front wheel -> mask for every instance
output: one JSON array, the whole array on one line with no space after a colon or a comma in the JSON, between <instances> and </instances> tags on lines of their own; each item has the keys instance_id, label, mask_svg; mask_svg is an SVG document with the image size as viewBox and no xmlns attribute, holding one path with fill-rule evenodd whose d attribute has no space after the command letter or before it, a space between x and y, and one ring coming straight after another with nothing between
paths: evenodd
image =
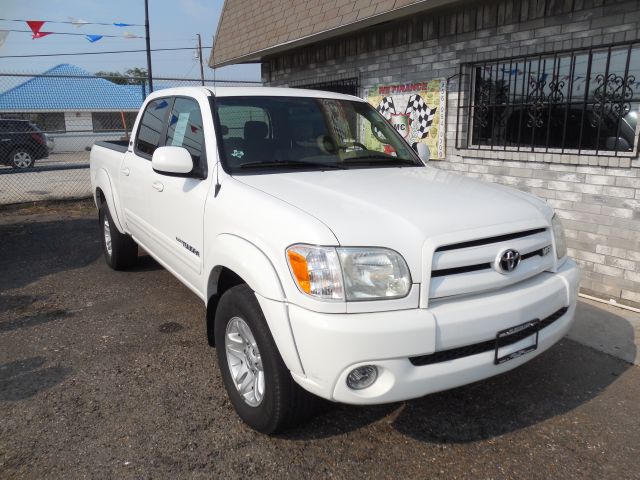
<instances>
[{"instance_id":1,"label":"front wheel","mask_svg":"<svg viewBox=\"0 0 640 480\"><path fill-rule=\"evenodd\" d=\"M105 201L99 207L99 223L101 235L103 251L107 263L113 270L123 270L134 266L137 261L138 247L134 240L129 236L120 232L115 225Z\"/></svg>"},{"instance_id":2,"label":"front wheel","mask_svg":"<svg viewBox=\"0 0 640 480\"><path fill-rule=\"evenodd\" d=\"M303 421L313 411L314 397L294 382L278 351L258 302L252 290L245 283L230 289L223 294L218 305L214 330L218 361L225 386L231 402L241 419L256 431L269 434Z\"/></svg>"}]
</instances>

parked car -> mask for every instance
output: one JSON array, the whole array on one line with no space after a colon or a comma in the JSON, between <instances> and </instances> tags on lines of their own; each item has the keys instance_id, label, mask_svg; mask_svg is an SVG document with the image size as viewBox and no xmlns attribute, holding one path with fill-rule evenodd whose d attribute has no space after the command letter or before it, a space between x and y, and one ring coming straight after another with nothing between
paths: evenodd
<instances>
[{"instance_id":1,"label":"parked car","mask_svg":"<svg viewBox=\"0 0 640 480\"><path fill-rule=\"evenodd\" d=\"M10 166L17 169L23 169L32 168L37 160L47 157L49 152L46 134L40 130L37 126L26 120L0 119L0 163Z\"/></svg>"},{"instance_id":2,"label":"parked car","mask_svg":"<svg viewBox=\"0 0 640 480\"><path fill-rule=\"evenodd\" d=\"M563 338L574 318L580 270L568 256L563 227L546 202L514 189L473 180L428 166L426 151L420 157L375 109L357 97L318 91L271 88L196 88L168 89L153 93L145 101L129 142L97 142L90 154L90 176L98 210L105 261L116 271L134 266L140 245L206 304L208 341L217 347L218 363L228 395L239 416L255 430L270 433L303 420L313 395L348 404L375 404L407 400L491 377L524 364Z\"/></svg>"}]
</instances>

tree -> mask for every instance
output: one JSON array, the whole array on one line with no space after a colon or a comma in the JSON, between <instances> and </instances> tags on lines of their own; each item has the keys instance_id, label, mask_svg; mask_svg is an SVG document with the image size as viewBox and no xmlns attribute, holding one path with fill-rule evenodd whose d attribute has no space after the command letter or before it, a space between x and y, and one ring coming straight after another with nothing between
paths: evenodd
<instances>
[{"instance_id":1,"label":"tree","mask_svg":"<svg viewBox=\"0 0 640 480\"><path fill-rule=\"evenodd\" d=\"M99 71L95 73L96 76L103 77L114 83L122 85L139 85L144 84L147 80L147 71L143 68L136 67L127 69L124 73L119 72Z\"/></svg>"}]
</instances>

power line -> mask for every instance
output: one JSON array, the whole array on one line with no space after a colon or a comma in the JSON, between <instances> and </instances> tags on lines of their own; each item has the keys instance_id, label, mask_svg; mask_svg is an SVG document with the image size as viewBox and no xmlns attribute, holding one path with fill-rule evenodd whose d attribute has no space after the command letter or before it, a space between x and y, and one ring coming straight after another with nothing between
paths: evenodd
<instances>
[{"instance_id":1,"label":"power line","mask_svg":"<svg viewBox=\"0 0 640 480\"><path fill-rule=\"evenodd\" d=\"M2 55L0 58L24 58L41 57L64 56L89 55L110 54L135 53L146 52L146 49L137 49L135 50L105 51L95 52L87 52L65 53L36 54L24 55ZM189 47L167 48L161 48L151 49L152 52L163 51L195 50L193 46ZM205 48L212 48L210 47L202 47Z\"/></svg>"},{"instance_id":2,"label":"power line","mask_svg":"<svg viewBox=\"0 0 640 480\"><path fill-rule=\"evenodd\" d=\"M88 33L72 32L39 32L42 33L52 34L59 35L86 36ZM4 31L20 33L26 33L33 34L34 32L30 30L5 29L4 29ZM116 35L100 34L101 37L110 38L127 38L122 35ZM131 37L128 39L141 39L144 37L136 36L135 37Z\"/></svg>"},{"instance_id":3,"label":"power line","mask_svg":"<svg viewBox=\"0 0 640 480\"><path fill-rule=\"evenodd\" d=\"M131 26L140 27L145 26L140 24L133 24L121 22L113 22L109 23L97 22L87 22L83 20L79 19L76 21L67 21L45 20L37 20L47 23L65 24L80 25L93 25L116 26ZM0 21L17 22L25 23L28 21L32 21L34 20L18 19L14 19L0 18Z\"/></svg>"}]
</instances>

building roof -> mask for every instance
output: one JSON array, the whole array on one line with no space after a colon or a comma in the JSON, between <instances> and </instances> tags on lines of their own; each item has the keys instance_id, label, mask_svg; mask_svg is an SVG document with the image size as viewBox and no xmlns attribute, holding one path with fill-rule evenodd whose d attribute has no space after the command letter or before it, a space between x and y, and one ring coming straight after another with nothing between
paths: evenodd
<instances>
[{"instance_id":1,"label":"building roof","mask_svg":"<svg viewBox=\"0 0 640 480\"><path fill-rule=\"evenodd\" d=\"M28 80L0 94L0 111L104 111L137 110L142 105L144 97L143 87L139 85L120 85L101 78L97 78L88 72L76 66L67 64L60 64L38 76L32 77Z\"/></svg>"},{"instance_id":2,"label":"building roof","mask_svg":"<svg viewBox=\"0 0 640 480\"><path fill-rule=\"evenodd\" d=\"M253 0L225 0L221 15L209 65L215 67L245 62L258 61L268 55L369 26L411 14L417 11L452 3L450 0L319 0L312 2L305 0L262 0L259 4Z\"/></svg>"}]
</instances>

